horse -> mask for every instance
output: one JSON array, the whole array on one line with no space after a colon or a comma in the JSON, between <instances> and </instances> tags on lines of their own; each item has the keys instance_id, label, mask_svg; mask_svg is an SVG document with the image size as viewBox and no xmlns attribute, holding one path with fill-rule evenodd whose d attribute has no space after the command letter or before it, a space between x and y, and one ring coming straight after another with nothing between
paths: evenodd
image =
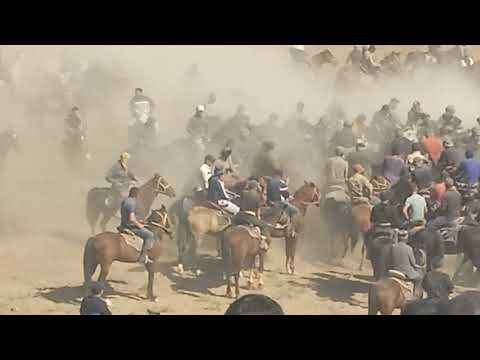
<instances>
[{"instance_id":1,"label":"horse","mask_svg":"<svg viewBox=\"0 0 480 360\"><path fill-rule=\"evenodd\" d=\"M200 271L197 267L197 252L205 235L213 236L217 238L217 250L220 255L221 251L221 232L227 228L231 223L230 216L219 209L214 209L210 207L206 207L200 202L190 197L185 197L180 201L176 201L168 210L172 215L173 221L177 226L178 266L178 272L182 274L187 261L198 275ZM227 191L239 193L245 188L246 183L245 179L236 180L231 176L227 176L225 180L225 187ZM235 197L234 202L239 199Z\"/></svg>"},{"instance_id":2,"label":"horse","mask_svg":"<svg viewBox=\"0 0 480 360\"><path fill-rule=\"evenodd\" d=\"M17 133L12 129L0 133L0 175L3 171L4 163L9 152L12 148L18 152L20 149Z\"/></svg>"},{"instance_id":3,"label":"horse","mask_svg":"<svg viewBox=\"0 0 480 360\"><path fill-rule=\"evenodd\" d=\"M249 267L250 273L248 283L250 289L253 285L253 269L255 265L255 260L258 255L259 259L259 279L258 281L259 287L263 287L263 276L265 251L260 248L260 239L251 235L248 229L244 226L234 226L226 229L223 235L223 251L222 249L223 258L226 269L226 297L232 297L231 282L231 277L234 276L235 280L235 298L238 298L240 294L239 285L240 273L244 267ZM268 237L266 242L270 242L270 237Z\"/></svg>"},{"instance_id":4,"label":"horse","mask_svg":"<svg viewBox=\"0 0 480 360\"><path fill-rule=\"evenodd\" d=\"M366 250L365 237L370 229L372 225L370 220L371 214L371 206L368 204L359 203L352 206L352 216L353 226L352 241L347 243L351 243L351 253L353 253L356 247L358 240L362 241L361 255L361 259L358 270L362 272L365 258L366 258ZM345 256L348 250L349 249L345 249Z\"/></svg>"},{"instance_id":5,"label":"horse","mask_svg":"<svg viewBox=\"0 0 480 360\"><path fill-rule=\"evenodd\" d=\"M370 286L368 296L368 315L376 315L379 311L383 315L391 315L395 309L403 309L409 300L406 295L406 291L399 282L390 277L382 277L382 278ZM422 267L426 265L426 256L424 250L417 250L419 251L414 251L415 263ZM423 289L416 289L418 298L422 299L423 293Z\"/></svg>"},{"instance_id":6,"label":"horse","mask_svg":"<svg viewBox=\"0 0 480 360\"><path fill-rule=\"evenodd\" d=\"M98 281L105 284L111 265L115 261L130 263L136 263L139 257L139 252L134 248L127 244L122 234L111 232L104 232L88 239L85 246L84 251L83 265L84 271L84 295L88 296L91 283L91 279L97 268L100 264L101 270ZM153 263L149 263L146 267L148 275L147 298L152 301L156 299L153 291L154 271L155 262L158 260L161 254L161 243L164 235L171 236L170 227L171 225L166 208L163 206L157 210L153 210L146 222L146 226L154 233L155 239L153 247L148 253L149 258L153 260Z\"/></svg>"},{"instance_id":7,"label":"horse","mask_svg":"<svg viewBox=\"0 0 480 360\"><path fill-rule=\"evenodd\" d=\"M295 275L295 256L299 235L303 232L304 224L304 220L307 210L310 205L320 206L320 192L318 186L313 182L309 182L305 181L303 185L294 193L293 198L290 202L290 204L298 208L300 212L293 216L289 225L281 229L275 228L271 229L270 236L276 238L285 238L285 262L286 274ZM270 224L283 223L282 218L286 215L281 211L264 211L269 209L262 208L260 211L260 215L263 220Z\"/></svg>"},{"instance_id":8,"label":"horse","mask_svg":"<svg viewBox=\"0 0 480 360\"><path fill-rule=\"evenodd\" d=\"M463 258L461 262L457 268L452 278L453 282L457 280L462 270L466 268L468 262L471 262L477 270L477 272L480 267L480 226L475 226L465 225L459 230L458 237L457 246L457 250L459 254L463 253Z\"/></svg>"},{"instance_id":9,"label":"horse","mask_svg":"<svg viewBox=\"0 0 480 360\"><path fill-rule=\"evenodd\" d=\"M102 231L106 231L106 227L109 221L115 214L118 210L118 208L108 208L105 202L112 190L106 187L104 188L94 188L90 190L87 196L86 216L91 229L92 236L95 232L95 229L100 213L103 217L100 223ZM140 187L137 202L138 206L137 210L140 218L146 217L154 201L158 194L162 194L174 199L176 195L174 188L162 177L158 174L154 174L153 178Z\"/></svg>"},{"instance_id":10,"label":"horse","mask_svg":"<svg viewBox=\"0 0 480 360\"><path fill-rule=\"evenodd\" d=\"M356 235L353 223L352 207L349 201L338 201L333 198L326 198L323 204L322 210L329 239L329 251L331 259L337 259L337 253L335 250L335 245L338 241L339 238L343 246L343 250L341 256L342 260L347 254L349 247L349 241Z\"/></svg>"}]
</instances>

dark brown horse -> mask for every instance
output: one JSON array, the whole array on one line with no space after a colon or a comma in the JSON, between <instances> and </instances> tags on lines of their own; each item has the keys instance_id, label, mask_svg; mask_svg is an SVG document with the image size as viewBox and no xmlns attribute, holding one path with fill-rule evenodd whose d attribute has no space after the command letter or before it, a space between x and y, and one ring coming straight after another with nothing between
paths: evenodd
<instances>
[{"instance_id":1,"label":"dark brown horse","mask_svg":"<svg viewBox=\"0 0 480 360\"><path fill-rule=\"evenodd\" d=\"M299 209L299 213L292 218L290 226L282 229L273 229L269 232L271 236L277 238L285 238L285 245L286 261L285 265L287 274L295 274L295 257L299 236L303 232L304 226L304 220L307 210L310 205L314 205L318 207L320 203L320 193L316 183L305 181L304 185L295 192L293 199L290 203ZM273 225L282 222L283 213L278 211L274 211L268 216L263 216L261 211L262 219Z\"/></svg>"},{"instance_id":2,"label":"dark brown horse","mask_svg":"<svg viewBox=\"0 0 480 360\"><path fill-rule=\"evenodd\" d=\"M112 190L109 188L92 188L87 195L87 200L86 213L88 222L91 228L92 236L95 232L96 224L101 213L103 217L100 224L102 231L106 232L106 227L111 218L115 215L119 208L108 208L105 202L107 198ZM147 215L157 195L162 194L172 198L176 196L174 188L162 177L158 174L155 174L152 178L139 188L138 201L137 199L138 209L137 211L140 218L145 218Z\"/></svg>"},{"instance_id":3,"label":"dark brown horse","mask_svg":"<svg viewBox=\"0 0 480 360\"><path fill-rule=\"evenodd\" d=\"M249 287L253 287L253 270L257 256L259 257L259 287L263 286L263 277L265 251L260 248L260 240L250 235L248 229L244 226L233 226L225 230L223 241L223 257L226 268L226 277L227 284L226 297L232 297L231 284L231 277L235 277L235 297L238 298L240 294L239 285L240 274L243 268L248 268L250 271L249 279L248 281ZM266 239L270 243L270 236Z\"/></svg>"},{"instance_id":4,"label":"dark brown horse","mask_svg":"<svg viewBox=\"0 0 480 360\"><path fill-rule=\"evenodd\" d=\"M135 249L127 244L124 238L121 234L112 232L104 232L89 239L85 245L83 262L84 272L84 295L88 296L92 276L100 264L101 270L98 280L100 282L105 283L112 263L116 261L128 263L136 263L139 257L139 252ZM154 301L155 299L153 290L154 272L154 267L161 254L161 243L164 235L171 236L170 226L171 226L166 208L162 204L162 208L158 210L153 210L146 223L149 229L154 233L155 239L153 248L148 253L149 258L155 261L145 266L148 272L147 299Z\"/></svg>"}]
</instances>

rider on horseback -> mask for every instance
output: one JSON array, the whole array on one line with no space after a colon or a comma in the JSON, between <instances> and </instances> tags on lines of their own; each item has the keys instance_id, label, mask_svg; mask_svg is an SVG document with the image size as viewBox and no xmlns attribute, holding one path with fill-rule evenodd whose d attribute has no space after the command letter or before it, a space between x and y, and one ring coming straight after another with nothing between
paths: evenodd
<instances>
[{"instance_id":1,"label":"rider on horseback","mask_svg":"<svg viewBox=\"0 0 480 360\"><path fill-rule=\"evenodd\" d=\"M250 180L247 184L246 190L243 191L240 198L240 211L232 218L232 223L236 225L244 225L258 227L266 239L262 238L261 245L261 249L268 250L269 237L268 224L259 218L259 210L262 204L262 198L259 191L259 186L258 182L254 180Z\"/></svg>"},{"instance_id":2,"label":"rider on horseback","mask_svg":"<svg viewBox=\"0 0 480 360\"><path fill-rule=\"evenodd\" d=\"M199 171L199 177L198 184L195 189L196 198L201 199L205 199L208 188L209 181L212 175L213 166L215 159L212 155L205 155L204 163L200 166Z\"/></svg>"},{"instance_id":3,"label":"rider on horseback","mask_svg":"<svg viewBox=\"0 0 480 360\"><path fill-rule=\"evenodd\" d=\"M121 223L120 227L123 229L127 229L144 240L141 252L137 262L146 264L152 261L148 257L147 253L154 246L154 234L146 228L142 220L138 220L136 216L137 204L136 200L139 190L135 187L131 187L128 198L121 203Z\"/></svg>"},{"instance_id":4,"label":"rider on horseback","mask_svg":"<svg viewBox=\"0 0 480 360\"><path fill-rule=\"evenodd\" d=\"M277 155L274 150L275 150L275 143L272 141L264 141L261 146L261 148L255 157L253 161L252 175L256 178L260 179L262 177L272 177L275 171L280 169L280 162Z\"/></svg>"},{"instance_id":5,"label":"rider on horseback","mask_svg":"<svg viewBox=\"0 0 480 360\"><path fill-rule=\"evenodd\" d=\"M231 202L230 197L226 192L223 180L225 173L223 168L216 167L214 174L209 180L207 198L208 201L225 209L229 213L233 215L238 213L240 209L238 206Z\"/></svg>"},{"instance_id":6,"label":"rider on horseback","mask_svg":"<svg viewBox=\"0 0 480 360\"><path fill-rule=\"evenodd\" d=\"M367 177L363 175L365 169L359 164L355 164L353 167L354 175L348 179L348 187L350 192L350 196L352 201L352 205L363 203L369 204L372 194L372 185L369 181Z\"/></svg>"},{"instance_id":7,"label":"rider on horseback","mask_svg":"<svg viewBox=\"0 0 480 360\"><path fill-rule=\"evenodd\" d=\"M188 124L186 129L189 134L196 140L208 141L208 124L206 120L205 107L204 105L197 105L194 116L189 120Z\"/></svg>"},{"instance_id":8,"label":"rider on horseback","mask_svg":"<svg viewBox=\"0 0 480 360\"><path fill-rule=\"evenodd\" d=\"M326 164L327 190L332 186L336 186L344 188L346 191L346 183L348 175L348 163L345 159L344 148L338 145L335 150L335 156L328 159Z\"/></svg>"},{"instance_id":9,"label":"rider on horseback","mask_svg":"<svg viewBox=\"0 0 480 360\"><path fill-rule=\"evenodd\" d=\"M84 123L83 123L79 113L79 108L75 105L71 110L67 116L65 120L65 133L68 139L70 139L79 134L84 132L86 127Z\"/></svg>"},{"instance_id":10,"label":"rider on horseback","mask_svg":"<svg viewBox=\"0 0 480 360\"><path fill-rule=\"evenodd\" d=\"M455 115L456 111L454 105L450 105L446 107L445 112L438 120L438 124L441 134L449 134L456 131L460 128L462 124L462 120Z\"/></svg>"},{"instance_id":11,"label":"rider on horseback","mask_svg":"<svg viewBox=\"0 0 480 360\"><path fill-rule=\"evenodd\" d=\"M106 199L106 203L107 207L112 208L116 208L123 198L124 199L126 197L131 183L133 180L134 182L138 181L136 177L127 167L127 163L130 158L130 153L124 152L120 155L120 159L111 167L106 176L106 181L112 184L112 196Z\"/></svg>"},{"instance_id":12,"label":"rider on horseback","mask_svg":"<svg viewBox=\"0 0 480 360\"><path fill-rule=\"evenodd\" d=\"M287 183L282 179L283 175L283 169L277 169L274 173L273 177L268 181L267 188L267 202L275 207L286 211L291 219L300 211L296 207L289 203L290 196Z\"/></svg>"}]
</instances>

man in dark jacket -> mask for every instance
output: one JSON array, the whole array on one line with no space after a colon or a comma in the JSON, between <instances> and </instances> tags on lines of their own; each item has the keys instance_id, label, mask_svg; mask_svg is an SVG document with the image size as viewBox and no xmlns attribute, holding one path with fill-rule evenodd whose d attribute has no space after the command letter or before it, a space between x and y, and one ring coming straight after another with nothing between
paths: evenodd
<instances>
[{"instance_id":1,"label":"man in dark jacket","mask_svg":"<svg viewBox=\"0 0 480 360\"><path fill-rule=\"evenodd\" d=\"M389 223L394 228L400 228L402 225L402 221L397 210L394 206L390 204L389 192L381 192L380 197L381 203L373 207L371 214L371 221L374 227L377 225Z\"/></svg>"},{"instance_id":2,"label":"man in dark jacket","mask_svg":"<svg viewBox=\"0 0 480 360\"><path fill-rule=\"evenodd\" d=\"M207 196L207 200L223 208L228 212L234 215L238 213L240 209L238 206L231 202L230 197L227 193L224 184L223 180L224 176L224 169L220 167L217 167L213 176L209 179Z\"/></svg>"},{"instance_id":3,"label":"man in dark jacket","mask_svg":"<svg viewBox=\"0 0 480 360\"><path fill-rule=\"evenodd\" d=\"M408 155L412 153L413 151L413 142L407 139L404 135L402 131L402 130L397 129L396 131L395 129L395 137L391 143L391 152L393 149L397 149L402 159L406 159Z\"/></svg>"},{"instance_id":4,"label":"man in dark jacket","mask_svg":"<svg viewBox=\"0 0 480 360\"><path fill-rule=\"evenodd\" d=\"M283 209L288 213L291 218L300 211L297 208L289 203L290 196L287 183L282 179L283 175L283 171L280 169L275 172L273 177L269 181L267 185L267 201L272 204L276 207Z\"/></svg>"},{"instance_id":5,"label":"man in dark jacket","mask_svg":"<svg viewBox=\"0 0 480 360\"><path fill-rule=\"evenodd\" d=\"M355 147L356 143L356 138L354 133L352 129L353 122L349 120L344 121L344 126L342 130L337 131L334 135L331 140L331 145L333 149L340 146L346 149L351 149Z\"/></svg>"},{"instance_id":6,"label":"man in dark jacket","mask_svg":"<svg viewBox=\"0 0 480 360\"><path fill-rule=\"evenodd\" d=\"M443 147L444 149L441 154L440 158L438 162L438 166L442 171L447 168L451 168L455 169L459 166L462 161L464 157L461 150L457 147L455 147L452 141L447 139L443 143Z\"/></svg>"},{"instance_id":7,"label":"man in dark jacket","mask_svg":"<svg viewBox=\"0 0 480 360\"><path fill-rule=\"evenodd\" d=\"M447 191L445 193L443 197L442 206L440 210L445 214L436 218L427 225L433 228L438 229L444 226L453 224L459 218L461 214L462 202L462 198L459 192L455 188L453 179L447 178L445 181Z\"/></svg>"},{"instance_id":8,"label":"man in dark jacket","mask_svg":"<svg viewBox=\"0 0 480 360\"><path fill-rule=\"evenodd\" d=\"M450 294L454 291L454 286L451 280L449 275L441 271L442 266L443 262L441 258L435 258L432 263L433 269L426 274L422 282L422 287L426 292L429 299L438 298L448 299Z\"/></svg>"},{"instance_id":9,"label":"man in dark jacket","mask_svg":"<svg viewBox=\"0 0 480 360\"><path fill-rule=\"evenodd\" d=\"M101 297L103 293L103 288L99 283L95 282L91 284L91 290L92 294L88 295L87 297L83 298L80 309L80 315L112 315L105 301Z\"/></svg>"}]
</instances>

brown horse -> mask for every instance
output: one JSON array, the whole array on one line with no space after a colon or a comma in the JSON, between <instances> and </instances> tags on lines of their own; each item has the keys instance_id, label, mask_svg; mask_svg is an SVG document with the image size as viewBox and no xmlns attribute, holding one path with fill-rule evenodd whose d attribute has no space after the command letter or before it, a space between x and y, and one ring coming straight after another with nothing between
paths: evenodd
<instances>
[{"instance_id":1,"label":"brown horse","mask_svg":"<svg viewBox=\"0 0 480 360\"><path fill-rule=\"evenodd\" d=\"M108 208L105 202L107 198L112 190L109 188L92 188L87 195L87 200L86 213L88 222L91 228L92 235L95 234L95 230L98 219L101 213L103 216L100 225L103 232L106 232L106 227L111 218L115 215L119 208ZM154 201L158 194L162 194L172 198L176 196L174 188L162 177L158 174L155 174L152 178L139 188L138 201L137 200L138 208L137 212L140 218L143 218L147 216Z\"/></svg>"},{"instance_id":2,"label":"brown horse","mask_svg":"<svg viewBox=\"0 0 480 360\"><path fill-rule=\"evenodd\" d=\"M298 189L294 194L293 199L290 203L299 209L299 213L292 217L290 225L282 229L273 229L269 232L271 236L277 238L285 238L285 243L286 261L285 265L287 274L295 274L295 256L299 235L303 232L304 224L304 219L309 205L314 205L318 207L320 203L320 194L319 189L315 183L305 181L303 186ZM261 211L261 218L271 224L282 223L283 212L278 211L273 211L270 216L263 216Z\"/></svg>"},{"instance_id":3,"label":"brown horse","mask_svg":"<svg viewBox=\"0 0 480 360\"><path fill-rule=\"evenodd\" d=\"M371 285L369 290L368 299L368 315L376 315L379 311L383 315L391 315L395 309L402 309L407 303L407 299L401 285L396 281L390 278L385 278Z\"/></svg>"},{"instance_id":4,"label":"brown horse","mask_svg":"<svg viewBox=\"0 0 480 360\"><path fill-rule=\"evenodd\" d=\"M250 270L249 281L248 279L249 288L253 286L253 269L255 265L255 261L257 256L259 257L259 287L263 286L263 277L265 251L260 248L260 240L251 236L248 230L243 226L233 226L225 230L223 241L223 256L226 267L226 278L227 284L226 297L232 297L231 284L231 277L234 276L235 280L235 297L238 298L240 294L239 285L240 274L243 268L247 268ZM267 237L267 242L270 243L270 237Z\"/></svg>"},{"instance_id":5,"label":"brown horse","mask_svg":"<svg viewBox=\"0 0 480 360\"><path fill-rule=\"evenodd\" d=\"M351 242L347 242L347 244L351 244L351 254L354 251L358 240L362 240L361 258L359 266L359 271L363 270L363 266L366 255L365 237L368 231L371 227L371 223L370 219L371 213L371 208L369 204L357 204L352 206L352 218L354 227L353 237ZM345 257L348 251L348 247L345 251Z\"/></svg>"},{"instance_id":6,"label":"brown horse","mask_svg":"<svg viewBox=\"0 0 480 360\"><path fill-rule=\"evenodd\" d=\"M101 270L98 281L105 283L111 266L114 261L129 263L136 263L139 257L139 252L135 249L127 244L124 238L121 234L112 232L104 232L89 239L85 245L83 265L84 267L84 295L88 296L92 276L100 264ZM153 301L155 300L153 289L154 273L154 267L161 254L161 245L162 239L165 234L171 236L170 226L171 226L166 208L162 205L161 209L157 210L153 210L146 223L149 229L154 233L155 239L153 248L149 251L147 256L155 262L146 265L148 275L147 298Z\"/></svg>"},{"instance_id":7,"label":"brown horse","mask_svg":"<svg viewBox=\"0 0 480 360\"><path fill-rule=\"evenodd\" d=\"M198 275L200 270L196 269L197 255L197 251L206 235L217 237L217 251L221 254L221 234L231 223L230 216L224 213L219 210L203 206L203 204L195 204L192 199L192 207L185 212L182 203L175 203L170 209L170 213L174 213L173 219L177 226L179 263L178 264L178 272L183 273L185 264L187 261L191 262L192 270L197 270ZM245 188L246 183L245 179L236 180L229 177L225 181L225 186L227 190L239 192ZM261 180L260 184L261 188L265 180ZM237 201L234 198L233 202Z\"/></svg>"}]
</instances>

